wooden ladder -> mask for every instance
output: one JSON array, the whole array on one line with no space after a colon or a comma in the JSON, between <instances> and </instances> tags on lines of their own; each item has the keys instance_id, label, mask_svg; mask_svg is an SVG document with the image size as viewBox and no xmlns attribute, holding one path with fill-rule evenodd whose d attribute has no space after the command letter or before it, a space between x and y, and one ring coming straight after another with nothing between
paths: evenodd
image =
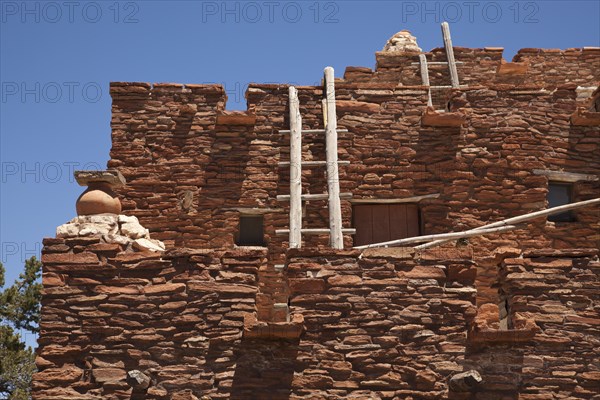
<instances>
[{"instance_id":1,"label":"wooden ladder","mask_svg":"<svg viewBox=\"0 0 600 400\"><path fill-rule=\"evenodd\" d=\"M330 234L330 246L335 249L343 249L343 234L354 234L356 229L342 229L341 200L353 197L351 193L340 193L338 165L347 165L350 161L338 161L338 132L348 132L344 129L338 130L337 124L334 77L334 71L331 66L324 69L325 80L325 96L323 100L323 117L325 129L302 130L302 118L300 113L297 89L293 86L289 86L290 130L282 130L278 132L290 135L290 162L280 162L279 166L290 168L290 195L283 195L277 196L278 201L290 201L289 229L276 230L276 234L281 235L289 234L289 248L301 248L302 234ZM302 200L328 200L329 220L329 229L302 228ZM322 166L326 164L327 184L327 193L321 194L302 194L302 167ZM302 161L302 133L324 133L326 141L326 161Z\"/></svg>"},{"instance_id":2,"label":"wooden ladder","mask_svg":"<svg viewBox=\"0 0 600 400\"><path fill-rule=\"evenodd\" d=\"M420 64L420 68L422 83L425 86L429 86L428 93L428 106L433 106L431 93L431 89L439 89L458 88L460 87L457 69L457 64L463 64L460 62L455 61L449 26L447 22L443 22L441 25L442 32L445 50L447 58L447 62L432 62L428 64L448 65L449 69L451 84L450 86L430 86L428 66L427 58L424 54L419 54L419 63L414 64ZM446 111L445 109L443 110L436 110L439 111Z\"/></svg>"}]
</instances>

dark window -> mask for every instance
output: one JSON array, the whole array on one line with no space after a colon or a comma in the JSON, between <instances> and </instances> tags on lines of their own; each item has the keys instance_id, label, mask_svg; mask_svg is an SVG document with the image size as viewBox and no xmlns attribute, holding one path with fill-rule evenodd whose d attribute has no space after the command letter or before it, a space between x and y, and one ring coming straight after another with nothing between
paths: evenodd
<instances>
[{"instance_id":1,"label":"dark window","mask_svg":"<svg viewBox=\"0 0 600 400\"><path fill-rule=\"evenodd\" d=\"M556 207L562 205L568 204L572 202L572 185L560 183L554 183L550 182L548 186L548 192L547 199L549 208ZM571 222L576 221L575 216L572 210L561 213L548 216L548 221L557 222Z\"/></svg>"},{"instance_id":2,"label":"dark window","mask_svg":"<svg viewBox=\"0 0 600 400\"><path fill-rule=\"evenodd\" d=\"M353 225L356 229L356 233L354 237L354 245L365 245L416 236L420 236L420 227L419 210L417 204L366 204L353 206Z\"/></svg>"},{"instance_id":3,"label":"dark window","mask_svg":"<svg viewBox=\"0 0 600 400\"><path fill-rule=\"evenodd\" d=\"M239 229L237 241L237 246L265 246L263 228L263 215L257 215L245 216L241 215L239 222Z\"/></svg>"}]
</instances>

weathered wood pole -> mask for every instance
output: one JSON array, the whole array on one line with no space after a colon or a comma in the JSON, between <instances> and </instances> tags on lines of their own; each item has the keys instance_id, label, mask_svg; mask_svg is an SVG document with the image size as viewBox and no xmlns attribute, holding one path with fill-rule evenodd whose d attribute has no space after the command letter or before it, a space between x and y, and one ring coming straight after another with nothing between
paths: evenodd
<instances>
[{"instance_id":1,"label":"weathered wood pole","mask_svg":"<svg viewBox=\"0 0 600 400\"><path fill-rule=\"evenodd\" d=\"M294 86L289 86L289 93L290 138L290 216L289 225L290 229L289 236L289 248L301 248L302 208L302 184L301 180L302 174L302 141L301 134L302 120L299 108L299 102L297 90Z\"/></svg>"},{"instance_id":2,"label":"weathered wood pole","mask_svg":"<svg viewBox=\"0 0 600 400\"><path fill-rule=\"evenodd\" d=\"M459 88L459 81L456 64L453 51L453 47L451 39L449 26L447 22L443 22L441 25L444 43L451 80L451 84L453 88Z\"/></svg>"},{"instance_id":3,"label":"weathered wood pole","mask_svg":"<svg viewBox=\"0 0 600 400\"><path fill-rule=\"evenodd\" d=\"M420 69L422 81L423 86L430 86L430 82L429 77L427 60L425 55L420 53L419 57L420 63ZM428 100L427 105L432 107L432 103L431 88L428 88Z\"/></svg>"},{"instance_id":4,"label":"weathered wood pole","mask_svg":"<svg viewBox=\"0 0 600 400\"><path fill-rule=\"evenodd\" d=\"M336 105L335 100L334 69L331 66L324 69L325 77L326 101L327 106L326 113L327 118L326 131L326 151L327 171L328 193L329 216L330 238L330 246L335 249L343 249L343 244L342 225L340 195L338 164L338 149Z\"/></svg>"}]
</instances>

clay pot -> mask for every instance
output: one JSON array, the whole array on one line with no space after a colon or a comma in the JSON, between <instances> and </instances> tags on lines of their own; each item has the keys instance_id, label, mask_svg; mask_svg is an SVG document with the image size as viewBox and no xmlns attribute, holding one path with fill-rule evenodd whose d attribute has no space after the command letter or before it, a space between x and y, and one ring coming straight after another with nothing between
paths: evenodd
<instances>
[{"instance_id":1,"label":"clay pot","mask_svg":"<svg viewBox=\"0 0 600 400\"><path fill-rule=\"evenodd\" d=\"M111 189L110 185L104 182L90 182L86 191L81 194L77 200L76 205L76 210L78 215L89 215L106 213L119 214L121 213L121 204L115 193Z\"/></svg>"}]
</instances>

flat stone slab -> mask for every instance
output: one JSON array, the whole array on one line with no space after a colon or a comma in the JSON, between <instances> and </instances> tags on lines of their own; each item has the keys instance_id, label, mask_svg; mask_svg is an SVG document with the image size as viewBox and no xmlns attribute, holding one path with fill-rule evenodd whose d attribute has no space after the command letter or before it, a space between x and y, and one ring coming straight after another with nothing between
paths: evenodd
<instances>
[{"instance_id":1,"label":"flat stone slab","mask_svg":"<svg viewBox=\"0 0 600 400\"><path fill-rule=\"evenodd\" d=\"M107 183L115 187L120 187L125 185L126 181L123 175L117 170L85 170L81 171L74 171L74 176L80 186L87 186L93 182L102 182Z\"/></svg>"}]
</instances>

